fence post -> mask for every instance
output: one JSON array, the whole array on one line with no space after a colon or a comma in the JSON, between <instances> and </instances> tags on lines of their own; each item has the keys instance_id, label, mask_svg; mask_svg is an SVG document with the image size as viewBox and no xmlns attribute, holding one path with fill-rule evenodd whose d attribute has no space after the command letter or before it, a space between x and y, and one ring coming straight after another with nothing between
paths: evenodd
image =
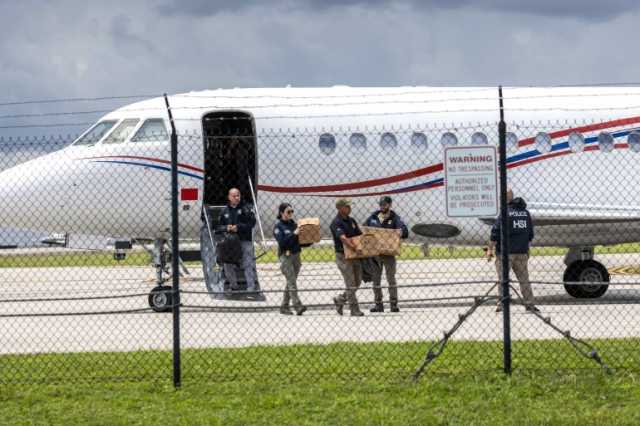
<instances>
[{"instance_id":1,"label":"fence post","mask_svg":"<svg viewBox=\"0 0 640 426\"><path fill-rule=\"evenodd\" d=\"M174 122L167 95L165 92L164 97L171 127L171 216L172 262L171 268L172 274L172 294L173 336L173 383L176 388L181 386L180 330L180 311L179 268L179 228L178 205L178 149L177 136Z\"/></svg>"},{"instance_id":2,"label":"fence post","mask_svg":"<svg viewBox=\"0 0 640 426\"><path fill-rule=\"evenodd\" d=\"M500 183L500 230L501 266L500 283L502 296L503 316L503 360L504 372L511 375L512 367L510 309L509 263L509 237L508 232L507 193L506 140L506 124L504 120L504 112L503 103L502 86L499 86L499 99L500 111L499 134L499 161Z\"/></svg>"}]
</instances>

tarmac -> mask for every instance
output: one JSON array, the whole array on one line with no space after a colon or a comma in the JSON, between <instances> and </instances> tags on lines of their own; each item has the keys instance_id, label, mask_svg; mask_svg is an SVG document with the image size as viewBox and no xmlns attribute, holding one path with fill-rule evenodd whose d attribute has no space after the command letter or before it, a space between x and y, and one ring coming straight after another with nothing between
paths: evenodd
<instances>
[{"instance_id":1,"label":"tarmac","mask_svg":"<svg viewBox=\"0 0 640 426\"><path fill-rule=\"evenodd\" d=\"M494 297L472 313L451 340L502 340L503 316L496 312L495 266L482 259L424 260L398 262L398 277L401 313L383 313L369 313L373 295L369 283L357 293L365 317L350 317L348 308L343 317L336 314L331 298L343 289L343 282L334 263L304 263L299 279L300 297L309 309L303 316L285 316L278 312L285 281L277 264L258 264L259 279L267 299L263 302L217 300L206 292L200 267L190 267L190 274L181 279L181 344L183 348L238 347L260 345L325 344L335 342L376 342L431 341L441 338L473 304L476 298L488 294ZM0 354L103 351L170 350L173 342L172 314L152 312L148 304L148 292L155 286L153 269L149 267L62 267L58 268L0 268ZM545 318L549 317L553 324L579 338L615 338L640 337L640 276L625 271L637 271L638 254L624 255L605 255L598 258L612 273L610 289L602 298L594 300L575 299L567 295L561 282L564 265L561 257L535 257L530 260L530 273L537 305ZM563 338L534 314L527 313L520 304L512 307L512 340Z\"/></svg>"}]
</instances>

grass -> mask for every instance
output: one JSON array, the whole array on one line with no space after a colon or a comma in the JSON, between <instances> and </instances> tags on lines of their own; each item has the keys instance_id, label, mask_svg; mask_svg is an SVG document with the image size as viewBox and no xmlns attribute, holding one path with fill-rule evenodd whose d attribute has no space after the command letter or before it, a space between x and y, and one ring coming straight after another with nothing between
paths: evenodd
<instances>
[{"instance_id":1,"label":"grass","mask_svg":"<svg viewBox=\"0 0 640 426\"><path fill-rule=\"evenodd\" d=\"M127 266L149 266L151 262L149 254L139 251L133 251L128 254L125 260L119 261L114 260L112 252L68 252L22 254L0 254L0 268L18 268L59 267L104 267ZM449 259L480 258L485 254L481 247L450 247L435 246L430 248L428 259ZM318 246L304 249L302 255L303 262L329 262L334 260L335 256L332 246ZM613 246L596 248L596 254L609 254L640 253L640 244L622 244ZM425 258L419 245L404 245L399 260L421 260ZM531 250L531 256L563 256L567 249L558 247L536 247ZM258 263L277 263L277 256L275 250L271 250L258 259ZM190 262L187 264L196 264L200 262Z\"/></svg>"},{"instance_id":2,"label":"grass","mask_svg":"<svg viewBox=\"0 0 640 426\"><path fill-rule=\"evenodd\" d=\"M518 369L509 377L500 372L501 348L500 343L452 342L416 385L408 379L424 355L425 343L401 343L337 344L322 346L257 347L238 349L183 350L184 385L176 392L171 385L171 354L164 352L58 354L0 357L2 379L22 374L37 379L41 384L0 385L0 424L212 424L217 425L276 424L280 425L343 424L363 425L486 424L639 424L640 382L635 373L625 369L609 376L579 357L562 341L518 342L514 345L514 366L529 367ZM635 355L640 340L604 340L597 342L604 356L611 353ZM113 380L138 377L143 380L135 382Z\"/></svg>"}]
</instances>

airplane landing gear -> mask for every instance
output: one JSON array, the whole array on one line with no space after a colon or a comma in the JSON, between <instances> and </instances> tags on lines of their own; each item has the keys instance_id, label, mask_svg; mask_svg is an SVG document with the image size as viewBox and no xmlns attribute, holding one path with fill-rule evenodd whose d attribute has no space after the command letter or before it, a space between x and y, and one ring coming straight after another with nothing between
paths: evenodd
<instances>
[{"instance_id":1,"label":"airplane landing gear","mask_svg":"<svg viewBox=\"0 0 640 426\"><path fill-rule=\"evenodd\" d=\"M152 289L148 297L149 306L156 312L170 312L173 306L173 302L172 287L168 286L158 286Z\"/></svg>"},{"instance_id":2,"label":"airplane landing gear","mask_svg":"<svg viewBox=\"0 0 640 426\"><path fill-rule=\"evenodd\" d=\"M585 248L575 248L571 247L565 258L566 269L563 278L564 282L574 282L595 283L591 285L585 284L586 285L565 284L564 286L567 293L573 297L578 298L598 298L605 294L608 289L608 284L601 284L610 282L610 276L604 265L597 261L593 260L593 247Z\"/></svg>"},{"instance_id":3,"label":"airplane landing gear","mask_svg":"<svg viewBox=\"0 0 640 426\"><path fill-rule=\"evenodd\" d=\"M156 286L150 292L148 298L149 305L154 312L171 312L173 307L173 290L171 286L163 285L168 281L171 276L171 272L170 268L171 262L171 255L170 251L166 250L167 241L163 239L155 239L153 249L147 249L152 256L153 264L156 270ZM184 264L180 261L180 265L185 274L189 273ZM181 276L183 275L181 270Z\"/></svg>"}]
</instances>

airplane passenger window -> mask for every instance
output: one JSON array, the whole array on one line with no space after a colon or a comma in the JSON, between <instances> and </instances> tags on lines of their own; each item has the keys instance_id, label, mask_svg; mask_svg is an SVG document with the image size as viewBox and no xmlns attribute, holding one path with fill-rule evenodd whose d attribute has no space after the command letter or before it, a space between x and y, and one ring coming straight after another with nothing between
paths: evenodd
<instances>
[{"instance_id":1,"label":"airplane passenger window","mask_svg":"<svg viewBox=\"0 0 640 426\"><path fill-rule=\"evenodd\" d=\"M569 135L568 140L568 145L572 152L580 152L584 149L585 141L584 136L580 133L576 132L573 132Z\"/></svg>"},{"instance_id":2,"label":"airplane passenger window","mask_svg":"<svg viewBox=\"0 0 640 426\"><path fill-rule=\"evenodd\" d=\"M420 132L414 132L411 137L411 146L415 148L426 149L428 146L428 142L427 138L425 134Z\"/></svg>"},{"instance_id":3,"label":"airplane passenger window","mask_svg":"<svg viewBox=\"0 0 640 426\"><path fill-rule=\"evenodd\" d=\"M96 143L114 126L117 121L115 120L106 120L108 121L103 121L96 124L87 132L73 144L77 146L82 145L92 145Z\"/></svg>"},{"instance_id":4,"label":"airplane passenger window","mask_svg":"<svg viewBox=\"0 0 640 426\"><path fill-rule=\"evenodd\" d=\"M640 152L640 132L636 131L632 132L628 135L628 141L629 149L633 152L637 153Z\"/></svg>"},{"instance_id":5,"label":"airplane passenger window","mask_svg":"<svg viewBox=\"0 0 640 426\"><path fill-rule=\"evenodd\" d=\"M512 152L514 152L518 150L519 146L519 141L518 137L515 133L511 132L507 132L506 135L506 145L507 151Z\"/></svg>"},{"instance_id":6,"label":"airplane passenger window","mask_svg":"<svg viewBox=\"0 0 640 426\"><path fill-rule=\"evenodd\" d=\"M598 136L598 144L600 148L601 151L605 152L609 152L613 151L614 147L614 139L612 135L610 133L606 132L601 132Z\"/></svg>"},{"instance_id":7,"label":"airplane passenger window","mask_svg":"<svg viewBox=\"0 0 640 426\"><path fill-rule=\"evenodd\" d=\"M488 143L488 139L486 135L481 132L477 132L472 135L471 140L471 145L487 145Z\"/></svg>"},{"instance_id":8,"label":"airplane passenger window","mask_svg":"<svg viewBox=\"0 0 640 426\"><path fill-rule=\"evenodd\" d=\"M327 133L325 133L319 136L319 147L322 152L327 155L331 154L335 151L336 145L336 141L334 135Z\"/></svg>"},{"instance_id":9,"label":"airplane passenger window","mask_svg":"<svg viewBox=\"0 0 640 426\"><path fill-rule=\"evenodd\" d=\"M442 136L440 140L442 146L445 147L450 146L454 146L458 144L458 140L454 133L450 132L445 132Z\"/></svg>"},{"instance_id":10,"label":"airplane passenger window","mask_svg":"<svg viewBox=\"0 0 640 426\"><path fill-rule=\"evenodd\" d=\"M163 119L147 119L133 137L131 138L131 142L165 142L169 140L168 134Z\"/></svg>"},{"instance_id":11,"label":"airplane passenger window","mask_svg":"<svg viewBox=\"0 0 640 426\"><path fill-rule=\"evenodd\" d=\"M103 142L105 144L121 143L125 141L129 136L139 121L139 119L125 119L111 132Z\"/></svg>"},{"instance_id":12,"label":"airplane passenger window","mask_svg":"<svg viewBox=\"0 0 640 426\"><path fill-rule=\"evenodd\" d=\"M386 149L392 149L397 147L397 140L394 134L387 132L381 135L380 144L381 148Z\"/></svg>"},{"instance_id":13,"label":"airplane passenger window","mask_svg":"<svg viewBox=\"0 0 640 426\"><path fill-rule=\"evenodd\" d=\"M552 150L552 140L549 134L543 132L539 132L535 138L535 146L537 150L541 153L546 153Z\"/></svg>"},{"instance_id":14,"label":"airplane passenger window","mask_svg":"<svg viewBox=\"0 0 640 426\"><path fill-rule=\"evenodd\" d=\"M365 150L367 146L366 136L364 134L360 133L353 133L350 137L350 144L352 148L361 150Z\"/></svg>"}]
</instances>

